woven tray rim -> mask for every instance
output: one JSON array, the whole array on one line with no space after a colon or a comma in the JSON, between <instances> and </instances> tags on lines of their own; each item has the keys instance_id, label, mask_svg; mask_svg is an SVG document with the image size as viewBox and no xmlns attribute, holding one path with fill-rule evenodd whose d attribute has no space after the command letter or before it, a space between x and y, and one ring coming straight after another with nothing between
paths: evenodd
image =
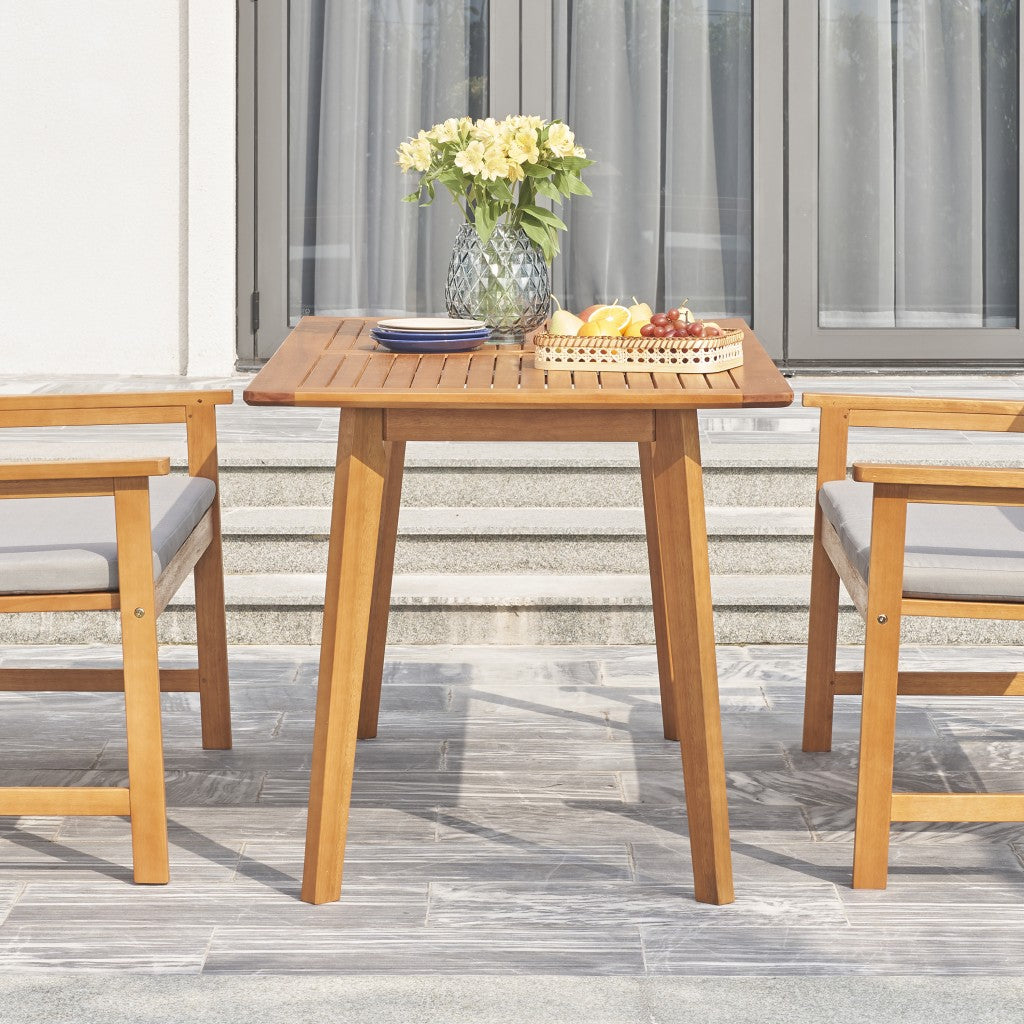
<instances>
[{"instance_id":1,"label":"woven tray rim","mask_svg":"<svg viewBox=\"0 0 1024 1024\"><path fill-rule=\"evenodd\" d=\"M624 337L615 335L601 336L555 335L544 333L534 335L534 348L573 349L588 351L615 348L662 354L690 354L713 351L733 345L742 340L744 333L742 329L722 329L723 333L717 337L658 339L639 337Z\"/></svg>"}]
</instances>

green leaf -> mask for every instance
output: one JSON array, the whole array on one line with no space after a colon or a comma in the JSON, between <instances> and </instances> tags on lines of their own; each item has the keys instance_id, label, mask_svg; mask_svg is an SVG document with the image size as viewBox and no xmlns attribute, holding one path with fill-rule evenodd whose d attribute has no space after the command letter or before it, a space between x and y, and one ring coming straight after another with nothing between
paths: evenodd
<instances>
[{"instance_id":1,"label":"green leaf","mask_svg":"<svg viewBox=\"0 0 1024 1024\"><path fill-rule=\"evenodd\" d=\"M478 203L474 210L474 226L482 243L486 244L493 232L497 219L497 212L486 203Z\"/></svg>"},{"instance_id":2,"label":"green leaf","mask_svg":"<svg viewBox=\"0 0 1024 1024\"><path fill-rule=\"evenodd\" d=\"M576 175L571 175L569 178L569 187L572 194L587 196L591 196L592 193L588 186Z\"/></svg>"},{"instance_id":3,"label":"green leaf","mask_svg":"<svg viewBox=\"0 0 1024 1024\"><path fill-rule=\"evenodd\" d=\"M526 163L522 165L525 174L531 177L544 178L551 176L554 172L554 168L542 166L537 164Z\"/></svg>"},{"instance_id":4,"label":"green leaf","mask_svg":"<svg viewBox=\"0 0 1024 1024\"><path fill-rule=\"evenodd\" d=\"M562 202L562 195L557 187L552 181L545 179L537 179L536 184L537 192L555 201Z\"/></svg>"},{"instance_id":5,"label":"green leaf","mask_svg":"<svg viewBox=\"0 0 1024 1024\"><path fill-rule=\"evenodd\" d=\"M560 230L566 230L567 226L559 217L552 212L537 206L521 206L523 216L546 226L550 226Z\"/></svg>"},{"instance_id":6,"label":"green leaf","mask_svg":"<svg viewBox=\"0 0 1024 1024\"><path fill-rule=\"evenodd\" d=\"M544 256L546 262L550 264L554 254L551 237L551 231L547 228L529 221L524 221L521 225L524 231L527 235L541 250Z\"/></svg>"},{"instance_id":7,"label":"green leaf","mask_svg":"<svg viewBox=\"0 0 1024 1024\"><path fill-rule=\"evenodd\" d=\"M563 168L573 171L578 171L583 169L588 166L592 165L594 161L585 158L568 156L562 158L561 162Z\"/></svg>"},{"instance_id":8,"label":"green leaf","mask_svg":"<svg viewBox=\"0 0 1024 1024\"><path fill-rule=\"evenodd\" d=\"M419 200L420 194L419 190L408 194L403 197L401 201L409 203L416 202Z\"/></svg>"},{"instance_id":9,"label":"green leaf","mask_svg":"<svg viewBox=\"0 0 1024 1024\"><path fill-rule=\"evenodd\" d=\"M490 190L493 195L502 202L511 203L515 201L513 193L508 183L505 179L499 178L490 183Z\"/></svg>"}]
</instances>

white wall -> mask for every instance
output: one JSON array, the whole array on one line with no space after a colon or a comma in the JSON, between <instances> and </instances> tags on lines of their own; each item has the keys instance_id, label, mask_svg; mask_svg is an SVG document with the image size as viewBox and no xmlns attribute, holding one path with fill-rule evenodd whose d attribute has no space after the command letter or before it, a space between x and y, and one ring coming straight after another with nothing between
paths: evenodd
<instances>
[{"instance_id":1,"label":"white wall","mask_svg":"<svg viewBox=\"0 0 1024 1024\"><path fill-rule=\"evenodd\" d=\"M234 178L235 6L233 0L0 0L0 373L225 374L234 364Z\"/></svg>"}]
</instances>

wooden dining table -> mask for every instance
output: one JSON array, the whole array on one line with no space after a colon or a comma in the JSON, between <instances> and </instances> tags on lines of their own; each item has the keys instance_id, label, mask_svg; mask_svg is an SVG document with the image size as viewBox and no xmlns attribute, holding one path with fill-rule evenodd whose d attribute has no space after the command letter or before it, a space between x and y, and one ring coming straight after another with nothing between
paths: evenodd
<instances>
[{"instance_id":1,"label":"wooden dining table","mask_svg":"<svg viewBox=\"0 0 1024 1024\"><path fill-rule=\"evenodd\" d=\"M744 321L724 319L720 325L744 329L744 363L735 369L710 374L547 370L535 366L530 335L520 344L489 344L468 353L394 354L377 345L369 333L375 319L304 316L243 394L248 404L340 408L301 899L315 904L339 900L357 739L376 736L406 441L637 442L644 504L664 734L680 743L695 899L724 905L734 899L697 410L701 409L787 406L793 391Z\"/></svg>"}]
</instances>

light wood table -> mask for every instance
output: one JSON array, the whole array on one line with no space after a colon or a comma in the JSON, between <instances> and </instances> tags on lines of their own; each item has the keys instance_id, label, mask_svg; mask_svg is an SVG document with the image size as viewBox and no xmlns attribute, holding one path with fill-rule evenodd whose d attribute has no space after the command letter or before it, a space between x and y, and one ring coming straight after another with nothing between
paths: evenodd
<instances>
[{"instance_id":1,"label":"light wood table","mask_svg":"<svg viewBox=\"0 0 1024 1024\"><path fill-rule=\"evenodd\" d=\"M373 319L304 317L244 393L248 404L341 407L329 548L302 899L318 904L339 899L357 738L373 737L376 731L406 441L638 441L646 521L665 738L680 740L696 900L723 905L734 899L697 413L697 409L789 405L793 392L749 329L740 319L722 322L746 330L743 367L708 375L618 372L545 371L534 366L531 344L483 347L467 354L396 355L379 348L369 335Z\"/></svg>"}]
</instances>

